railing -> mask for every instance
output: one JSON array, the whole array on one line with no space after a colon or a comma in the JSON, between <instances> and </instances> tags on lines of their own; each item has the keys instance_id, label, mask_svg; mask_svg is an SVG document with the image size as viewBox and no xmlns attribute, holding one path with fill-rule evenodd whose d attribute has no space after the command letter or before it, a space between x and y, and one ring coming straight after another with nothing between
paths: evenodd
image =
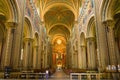
<instances>
[{"instance_id":1,"label":"railing","mask_svg":"<svg viewBox=\"0 0 120 80\"><path fill-rule=\"evenodd\" d=\"M18 75L18 79L22 78L27 79L47 79L47 77L46 73L19 73Z\"/></svg>"},{"instance_id":2,"label":"railing","mask_svg":"<svg viewBox=\"0 0 120 80\"><path fill-rule=\"evenodd\" d=\"M41 79L45 80L48 79L49 75L50 74L44 73L27 73L17 72L13 72L15 73L10 73L8 78L5 79ZM4 76L4 75L3 74L3 76Z\"/></svg>"},{"instance_id":3,"label":"railing","mask_svg":"<svg viewBox=\"0 0 120 80\"><path fill-rule=\"evenodd\" d=\"M91 78L95 78L96 80L100 80L100 74L96 73L71 73L70 76L70 80L76 79L77 77L78 80L82 80L82 78L86 78L87 80L91 80Z\"/></svg>"},{"instance_id":4,"label":"railing","mask_svg":"<svg viewBox=\"0 0 120 80\"><path fill-rule=\"evenodd\" d=\"M84 80L82 79L87 80L104 80L102 79L107 80L112 80L111 76L110 78L110 73L70 73L70 80ZM108 77L104 78L100 78L103 76L101 75L106 75Z\"/></svg>"}]
</instances>

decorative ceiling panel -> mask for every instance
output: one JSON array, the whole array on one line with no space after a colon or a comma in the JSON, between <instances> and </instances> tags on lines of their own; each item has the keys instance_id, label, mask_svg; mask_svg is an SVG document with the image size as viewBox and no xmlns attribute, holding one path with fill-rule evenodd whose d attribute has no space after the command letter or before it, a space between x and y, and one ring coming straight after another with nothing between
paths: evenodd
<instances>
[{"instance_id":1,"label":"decorative ceiling panel","mask_svg":"<svg viewBox=\"0 0 120 80\"><path fill-rule=\"evenodd\" d=\"M49 28L54 24L58 23L65 24L70 28L72 27L71 24L72 26L75 18L73 13L68 9L62 6L58 6L56 7L55 7L51 9L46 13L44 17L45 22L47 29L49 26Z\"/></svg>"},{"instance_id":2,"label":"decorative ceiling panel","mask_svg":"<svg viewBox=\"0 0 120 80\"><path fill-rule=\"evenodd\" d=\"M70 35L70 33L74 25L75 20L77 19L78 13L79 12L80 2L82 0L40 0L40 13L41 11L40 15L43 17L41 17L45 24L45 25L47 32L48 34L49 32L49 36L51 36L59 34L66 36L66 33L68 38ZM62 28L58 26L62 26L60 25L66 25L65 27L67 28ZM53 27L55 28L53 30L52 26ZM53 26L54 25L55 25L57 26Z\"/></svg>"},{"instance_id":3,"label":"decorative ceiling panel","mask_svg":"<svg viewBox=\"0 0 120 80\"><path fill-rule=\"evenodd\" d=\"M53 36L57 34L59 34L60 36L60 34L65 36L68 37L69 37L70 33L68 29L65 27L61 25L59 25L52 27L53 28L49 31L49 35Z\"/></svg>"}]
</instances>

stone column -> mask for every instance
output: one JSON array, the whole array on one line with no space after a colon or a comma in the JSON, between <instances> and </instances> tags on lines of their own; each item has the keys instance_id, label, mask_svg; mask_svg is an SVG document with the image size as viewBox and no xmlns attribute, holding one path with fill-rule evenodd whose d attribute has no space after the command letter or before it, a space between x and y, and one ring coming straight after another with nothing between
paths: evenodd
<instances>
[{"instance_id":1,"label":"stone column","mask_svg":"<svg viewBox=\"0 0 120 80\"><path fill-rule=\"evenodd\" d=\"M43 68L45 68L45 57L46 55L44 51L43 58Z\"/></svg>"},{"instance_id":2,"label":"stone column","mask_svg":"<svg viewBox=\"0 0 120 80\"><path fill-rule=\"evenodd\" d=\"M5 54L4 57L4 61L3 59L4 64L3 62L4 66L11 66L10 63L11 65L11 60L12 56L15 56L13 55L12 55L13 43L14 45L13 41L14 37L14 29L16 28L17 24L14 22L8 22L6 23L7 31L7 36L6 40L7 38L6 43L6 50L4 54Z\"/></svg>"},{"instance_id":3,"label":"stone column","mask_svg":"<svg viewBox=\"0 0 120 80\"><path fill-rule=\"evenodd\" d=\"M110 65L115 65L115 67L118 63L117 59L117 55L115 47L115 39L114 32L113 27L114 29L115 24L113 20L108 20L104 22L103 22L105 26L107 37L106 35L107 41L108 45L107 43L108 47L108 51L109 57ZM112 73L113 78L114 80L118 80L119 77L120 76L114 73Z\"/></svg>"},{"instance_id":4,"label":"stone column","mask_svg":"<svg viewBox=\"0 0 120 80\"><path fill-rule=\"evenodd\" d=\"M75 36L77 40L77 46L76 44L77 50L77 60L78 58L77 63L77 68L82 68L82 63L81 65L82 61L82 55L81 57L82 53L80 51L80 42L79 38L80 40L79 36L80 38L79 29L79 24L78 26L79 22L76 20L74 24L75 28L76 35Z\"/></svg>"},{"instance_id":5,"label":"stone column","mask_svg":"<svg viewBox=\"0 0 120 80\"><path fill-rule=\"evenodd\" d=\"M44 47L44 68L46 68L47 62L46 64L47 60L47 56L46 49L46 44Z\"/></svg>"},{"instance_id":6,"label":"stone column","mask_svg":"<svg viewBox=\"0 0 120 80\"><path fill-rule=\"evenodd\" d=\"M47 48L48 50L47 45L45 49L47 49L44 51L46 51L45 55L46 53L45 58L45 68L47 68L49 64L48 63L48 55Z\"/></svg>"},{"instance_id":7,"label":"stone column","mask_svg":"<svg viewBox=\"0 0 120 80\"><path fill-rule=\"evenodd\" d=\"M73 46L71 45L72 46L71 51L71 55L72 59L71 57L72 68L74 68L75 63L74 62L74 57Z\"/></svg>"},{"instance_id":8,"label":"stone column","mask_svg":"<svg viewBox=\"0 0 120 80\"><path fill-rule=\"evenodd\" d=\"M41 69L43 69L43 62L44 56L42 55L44 55L42 50L41 55Z\"/></svg>"},{"instance_id":9,"label":"stone column","mask_svg":"<svg viewBox=\"0 0 120 80\"><path fill-rule=\"evenodd\" d=\"M88 64L88 68L94 70L92 69L97 69L96 62L97 59L96 58L95 43L95 41L94 37L88 37L87 40L87 50Z\"/></svg>"},{"instance_id":10,"label":"stone column","mask_svg":"<svg viewBox=\"0 0 120 80\"><path fill-rule=\"evenodd\" d=\"M36 69L38 64L38 45L37 45L32 48L34 49L33 52L34 50L33 55L33 69Z\"/></svg>"},{"instance_id":11,"label":"stone column","mask_svg":"<svg viewBox=\"0 0 120 80\"><path fill-rule=\"evenodd\" d=\"M44 51L42 51L41 58L41 68L43 69L45 66L45 55Z\"/></svg>"},{"instance_id":12,"label":"stone column","mask_svg":"<svg viewBox=\"0 0 120 80\"><path fill-rule=\"evenodd\" d=\"M37 62L38 60L37 65L37 69L41 69L41 48L42 47L38 46L38 57Z\"/></svg>"},{"instance_id":13,"label":"stone column","mask_svg":"<svg viewBox=\"0 0 120 80\"><path fill-rule=\"evenodd\" d=\"M73 53L72 56L72 65L74 69L75 67L75 53Z\"/></svg>"},{"instance_id":14,"label":"stone column","mask_svg":"<svg viewBox=\"0 0 120 80\"><path fill-rule=\"evenodd\" d=\"M107 39L107 41L108 45L107 43L108 47L108 52L110 59L110 64L113 65L117 65L116 53L114 52L116 52L115 49L115 40L113 28L114 28L114 22L112 20L108 20L108 21L103 22L105 26L106 30L107 37L106 35Z\"/></svg>"},{"instance_id":15,"label":"stone column","mask_svg":"<svg viewBox=\"0 0 120 80\"><path fill-rule=\"evenodd\" d=\"M47 61L48 63L47 59L48 61L47 54L48 53L45 53L45 67L46 69L48 64Z\"/></svg>"},{"instance_id":16,"label":"stone column","mask_svg":"<svg viewBox=\"0 0 120 80\"><path fill-rule=\"evenodd\" d=\"M120 59L119 61L120 57L119 51L118 44L119 46L118 39L119 38L115 38L115 49L116 53L115 51L118 63L119 65L120 63Z\"/></svg>"},{"instance_id":17,"label":"stone column","mask_svg":"<svg viewBox=\"0 0 120 80\"><path fill-rule=\"evenodd\" d=\"M100 7L99 0L93 0L95 4L94 5L95 9L94 7L95 11L95 19L96 23L95 21L96 25L96 29L95 27L96 31L96 38L97 42L96 40L97 44L97 50L99 57L99 65L100 63L99 70L101 72L103 72L108 64L108 58L107 60L108 56L107 54L108 54L107 48L107 44L105 43L107 43L106 38L105 28L103 24L100 22L102 22L102 18L100 17L102 17L101 12L99 12L101 8Z\"/></svg>"},{"instance_id":18,"label":"stone column","mask_svg":"<svg viewBox=\"0 0 120 80\"><path fill-rule=\"evenodd\" d=\"M73 55L74 55L74 68L78 68L78 55L76 50Z\"/></svg>"},{"instance_id":19,"label":"stone column","mask_svg":"<svg viewBox=\"0 0 120 80\"><path fill-rule=\"evenodd\" d=\"M32 67L32 61L33 63L32 58L32 45L33 39L31 38L25 38L24 40L25 44L24 46L24 50L23 53L24 51L23 56L23 69L26 70L33 68Z\"/></svg>"},{"instance_id":20,"label":"stone column","mask_svg":"<svg viewBox=\"0 0 120 80\"><path fill-rule=\"evenodd\" d=\"M86 60L87 62L86 51L86 46L84 45L79 46L81 47L81 51L82 61L82 69L86 69L87 68L87 64Z\"/></svg>"}]
</instances>

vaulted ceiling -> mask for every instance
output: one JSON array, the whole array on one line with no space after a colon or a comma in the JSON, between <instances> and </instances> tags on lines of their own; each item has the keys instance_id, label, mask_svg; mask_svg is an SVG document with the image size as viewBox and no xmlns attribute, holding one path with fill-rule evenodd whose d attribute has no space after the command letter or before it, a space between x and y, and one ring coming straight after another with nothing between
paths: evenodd
<instances>
[{"instance_id":1,"label":"vaulted ceiling","mask_svg":"<svg viewBox=\"0 0 120 80\"><path fill-rule=\"evenodd\" d=\"M39 8L41 20L43 21L47 31L48 37L49 35L50 40L52 40L58 36L60 37L60 36L65 38L67 42L68 38L69 39L71 32L71 31L74 26L75 19L76 20L77 20L79 9L81 4L81 0L34 0L37 2L35 2L38 8Z\"/></svg>"}]
</instances>

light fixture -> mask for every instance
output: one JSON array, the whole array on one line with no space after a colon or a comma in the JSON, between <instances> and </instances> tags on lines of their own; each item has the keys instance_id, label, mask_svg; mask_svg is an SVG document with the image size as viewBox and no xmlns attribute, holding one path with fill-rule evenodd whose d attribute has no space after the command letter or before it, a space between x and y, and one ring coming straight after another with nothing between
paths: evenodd
<instances>
[{"instance_id":1,"label":"light fixture","mask_svg":"<svg viewBox=\"0 0 120 80\"><path fill-rule=\"evenodd\" d=\"M57 40L57 44L61 44L62 41L59 39Z\"/></svg>"}]
</instances>

